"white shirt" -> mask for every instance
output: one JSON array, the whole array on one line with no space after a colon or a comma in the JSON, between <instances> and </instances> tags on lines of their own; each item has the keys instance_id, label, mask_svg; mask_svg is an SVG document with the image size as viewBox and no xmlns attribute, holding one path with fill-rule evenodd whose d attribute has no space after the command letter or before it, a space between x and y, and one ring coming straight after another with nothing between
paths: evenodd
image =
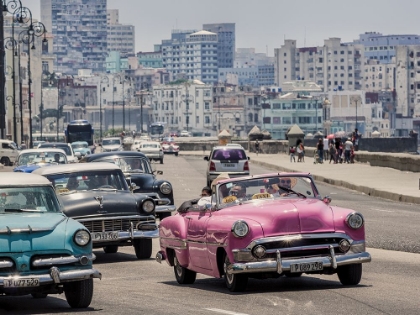
<instances>
[{"instance_id":1,"label":"white shirt","mask_svg":"<svg viewBox=\"0 0 420 315\"><path fill-rule=\"evenodd\" d=\"M353 143L349 140L348 139L345 143L345 150L346 150L350 151L353 146Z\"/></svg>"},{"instance_id":2,"label":"white shirt","mask_svg":"<svg viewBox=\"0 0 420 315\"><path fill-rule=\"evenodd\" d=\"M329 142L329 140L324 138L323 141L323 150L328 150Z\"/></svg>"}]
</instances>

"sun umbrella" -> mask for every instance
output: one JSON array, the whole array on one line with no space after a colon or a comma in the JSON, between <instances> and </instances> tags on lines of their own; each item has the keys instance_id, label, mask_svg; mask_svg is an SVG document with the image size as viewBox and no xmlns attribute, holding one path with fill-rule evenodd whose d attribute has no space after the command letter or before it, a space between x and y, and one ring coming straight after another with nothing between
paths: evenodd
<instances>
[{"instance_id":1,"label":"sun umbrella","mask_svg":"<svg viewBox=\"0 0 420 315\"><path fill-rule=\"evenodd\" d=\"M347 136L347 133L344 131L339 131L334 134L336 138L342 138Z\"/></svg>"},{"instance_id":2,"label":"sun umbrella","mask_svg":"<svg viewBox=\"0 0 420 315\"><path fill-rule=\"evenodd\" d=\"M330 134L327 136L328 137L326 138L330 140L335 138L335 135L334 134Z\"/></svg>"}]
</instances>

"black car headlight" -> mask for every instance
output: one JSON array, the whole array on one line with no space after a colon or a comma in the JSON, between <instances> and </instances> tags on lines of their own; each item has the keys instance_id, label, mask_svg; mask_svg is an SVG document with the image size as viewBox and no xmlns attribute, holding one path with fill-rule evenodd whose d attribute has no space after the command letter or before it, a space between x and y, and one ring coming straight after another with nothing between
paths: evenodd
<instances>
[{"instance_id":1,"label":"black car headlight","mask_svg":"<svg viewBox=\"0 0 420 315\"><path fill-rule=\"evenodd\" d=\"M353 212L346 217L346 222L349 227L354 229L358 229L362 227L364 223L364 220L363 215L357 212Z\"/></svg>"},{"instance_id":2,"label":"black car headlight","mask_svg":"<svg viewBox=\"0 0 420 315\"><path fill-rule=\"evenodd\" d=\"M248 234L249 230L249 228L246 222L241 220L239 220L234 223L231 230L236 237L240 237L240 238L244 237Z\"/></svg>"},{"instance_id":3,"label":"black car headlight","mask_svg":"<svg viewBox=\"0 0 420 315\"><path fill-rule=\"evenodd\" d=\"M172 188L170 183L165 182L160 185L160 191L164 194L166 195L171 193L172 192Z\"/></svg>"},{"instance_id":4,"label":"black car headlight","mask_svg":"<svg viewBox=\"0 0 420 315\"><path fill-rule=\"evenodd\" d=\"M143 202L141 208L142 206L143 211L148 212L146 213L150 213L154 211L155 207L155 205L153 201L151 200L147 200Z\"/></svg>"},{"instance_id":5,"label":"black car headlight","mask_svg":"<svg viewBox=\"0 0 420 315\"><path fill-rule=\"evenodd\" d=\"M91 240L91 236L89 232L87 230L81 229L77 231L76 231L73 237L74 242L78 245L81 246L85 246L89 244Z\"/></svg>"}]
</instances>

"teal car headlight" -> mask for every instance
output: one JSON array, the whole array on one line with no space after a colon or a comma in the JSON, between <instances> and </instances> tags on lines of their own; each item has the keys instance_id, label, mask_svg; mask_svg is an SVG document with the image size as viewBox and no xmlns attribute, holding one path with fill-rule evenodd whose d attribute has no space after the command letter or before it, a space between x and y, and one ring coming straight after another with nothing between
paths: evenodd
<instances>
[{"instance_id":1,"label":"teal car headlight","mask_svg":"<svg viewBox=\"0 0 420 315\"><path fill-rule=\"evenodd\" d=\"M160 185L160 190L163 194L167 194L166 195L171 193L172 192L172 188L170 184L166 182L165 182Z\"/></svg>"},{"instance_id":2,"label":"teal car headlight","mask_svg":"<svg viewBox=\"0 0 420 315\"><path fill-rule=\"evenodd\" d=\"M73 238L74 242L78 245L83 247L89 244L91 240L91 236L89 232L87 230L81 229L77 231L76 231Z\"/></svg>"},{"instance_id":3,"label":"teal car headlight","mask_svg":"<svg viewBox=\"0 0 420 315\"><path fill-rule=\"evenodd\" d=\"M239 220L234 223L231 230L236 237L245 237L249 232L249 227L247 223L245 221Z\"/></svg>"},{"instance_id":4,"label":"teal car headlight","mask_svg":"<svg viewBox=\"0 0 420 315\"><path fill-rule=\"evenodd\" d=\"M346 217L346 223L350 228L354 229L358 229L362 227L364 223L364 220L363 215L357 212L353 212Z\"/></svg>"},{"instance_id":5,"label":"teal car headlight","mask_svg":"<svg viewBox=\"0 0 420 315\"><path fill-rule=\"evenodd\" d=\"M153 201L149 200L147 200L143 202L142 207L143 210L148 213L153 212L154 208L155 210L155 205Z\"/></svg>"}]
</instances>

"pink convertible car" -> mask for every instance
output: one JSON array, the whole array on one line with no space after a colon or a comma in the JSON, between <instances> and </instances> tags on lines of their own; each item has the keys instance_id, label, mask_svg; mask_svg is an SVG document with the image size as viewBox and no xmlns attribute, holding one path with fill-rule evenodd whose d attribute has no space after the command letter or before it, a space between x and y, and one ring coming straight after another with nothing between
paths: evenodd
<instances>
[{"instance_id":1,"label":"pink convertible car","mask_svg":"<svg viewBox=\"0 0 420 315\"><path fill-rule=\"evenodd\" d=\"M179 284L192 284L199 273L218 278L224 277L226 285L230 291L242 291L246 289L248 278L276 278L281 276L298 277L304 274L337 274L342 285L356 285L360 282L362 274L362 263L371 262L371 257L365 248L365 238L364 219L361 213L352 210L330 205L330 197L321 197L310 174L292 173L279 173L224 180L218 182L214 189L214 194L211 198L186 202L178 210L177 214L162 220L159 231L161 249L156 256L158 263L165 259L169 265L174 267L175 276Z\"/></svg>"}]
</instances>

